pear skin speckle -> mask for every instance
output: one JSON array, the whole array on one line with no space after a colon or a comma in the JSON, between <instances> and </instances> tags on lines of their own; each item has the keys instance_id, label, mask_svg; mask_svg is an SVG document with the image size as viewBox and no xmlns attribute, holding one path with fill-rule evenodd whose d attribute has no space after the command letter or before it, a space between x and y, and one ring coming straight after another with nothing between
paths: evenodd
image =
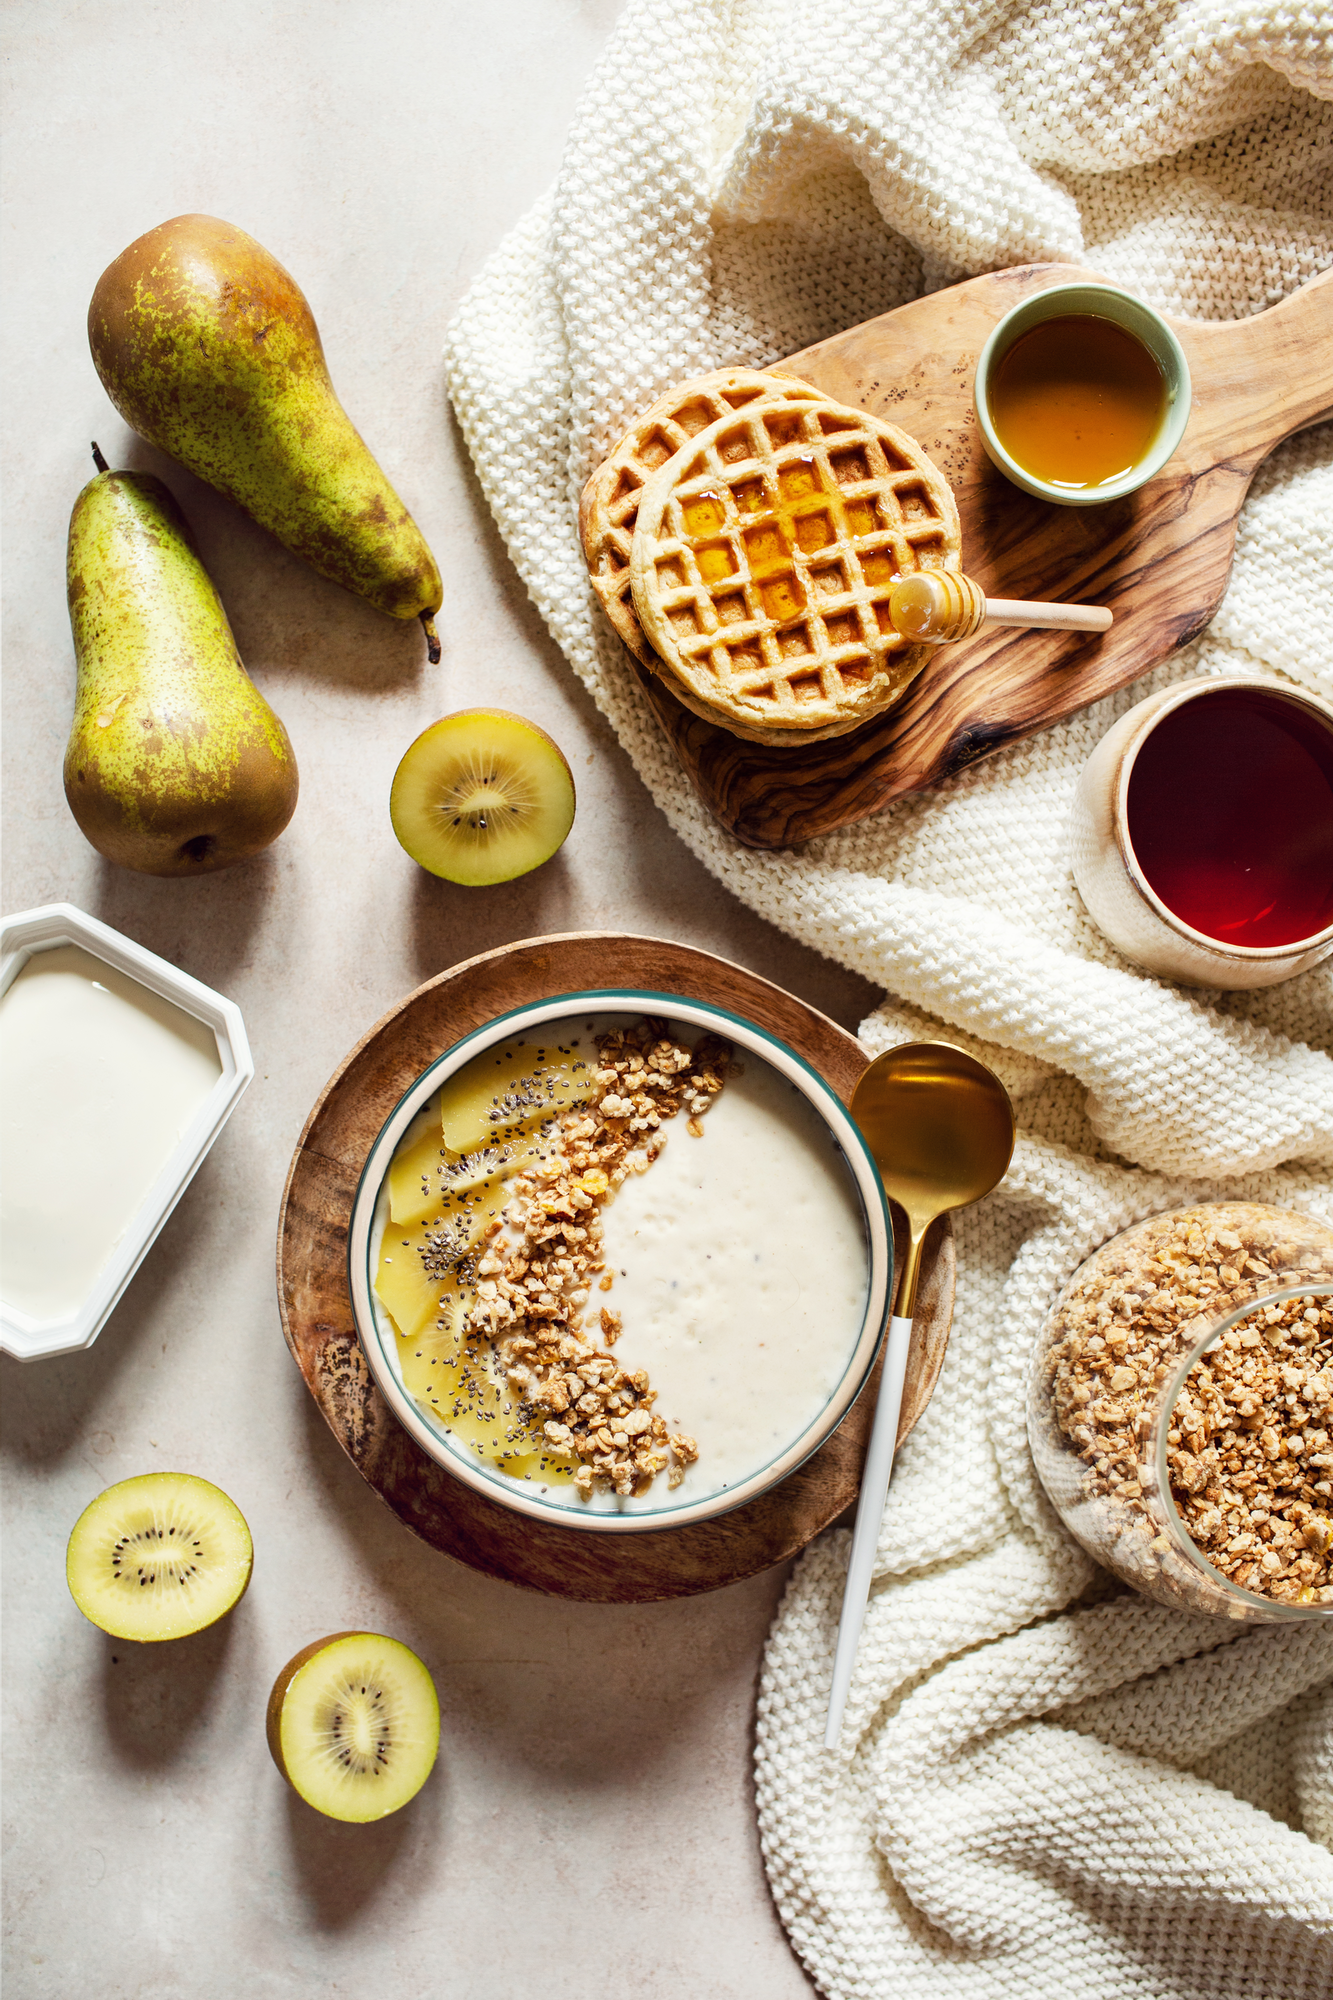
<instances>
[{"instance_id":1,"label":"pear skin speckle","mask_svg":"<svg viewBox=\"0 0 1333 2000\"><path fill-rule=\"evenodd\" d=\"M274 257L245 232L212 217L188 214L161 225L130 245L101 276L90 305L88 328L94 364L115 407L134 430L231 498L314 569L397 619L437 612L443 599L439 571L421 533L347 416L330 382L317 327L302 291Z\"/></svg>"}]
</instances>

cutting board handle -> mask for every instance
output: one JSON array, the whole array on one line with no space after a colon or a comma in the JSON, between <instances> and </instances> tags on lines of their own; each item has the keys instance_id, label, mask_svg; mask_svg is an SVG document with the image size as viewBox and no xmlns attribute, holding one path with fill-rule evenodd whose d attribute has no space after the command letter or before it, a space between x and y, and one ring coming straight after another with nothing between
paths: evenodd
<instances>
[{"instance_id":1,"label":"cutting board handle","mask_svg":"<svg viewBox=\"0 0 1333 2000\"><path fill-rule=\"evenodd\" d=\"M1173 457L1146 485L1120 500L1084 507L1053 505L1028 496L1000 475L984 453L971 402L976 359L999 319L1020 301L1052 286L1116 280L1078 266L1047 262L983 274L838 334L780 363L778 371L808 381L828 396L888 420L918 439L955 489L966 567L989 598L1077 600L1112 607L1115 622L1101 634L984 626L970 638L938 649L896 706L848 736L807 745L763 746L745 742L683 710L662 679L636 661L642 687L705 804L744 844L766 849L792 846L880 811L895 798L938 785L975 761L1124 687L1194 638L1214 614L1226 587L1240 511L1255 470L1283 438L1333 416L1333 272L1313 278L1279 305L1239 321L1171 321L1191 370L1191 418Z\"/></svg>"},{"instance_id":2,"label":"cutting board handle","mask_svg":"<svg viewBox=\"0 0 1333 2000\"><path fill-rule=\"evenodd\" d=\"M1333 270L1318 275L1274 307L1241 320L1222 322L1170 320L1190 363L1194 406L1181 454L1193 466L1258 461L1285 437L1333 416Z\"/></svg>"}]
</instances>

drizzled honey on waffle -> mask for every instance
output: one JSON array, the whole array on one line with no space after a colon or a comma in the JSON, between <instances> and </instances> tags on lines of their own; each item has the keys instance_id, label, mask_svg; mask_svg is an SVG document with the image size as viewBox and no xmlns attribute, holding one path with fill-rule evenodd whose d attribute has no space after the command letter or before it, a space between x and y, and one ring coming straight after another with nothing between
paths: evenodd
<instances>
[{"instance_id":1,"label":"drizzled honey on waffle","mask_svg":"<svg viewBox=\"0 0 1333 2000\"><path fill-rule=\"evenodd\" d=\"M888 705L922 666L925 655L894 628L887 605L893 581L922 568L957 569L961 550L957 515L949 485L907 434L880 420L821 400L775 407L755 405L714 422L653 475L639 496L629 567L634 605L644 632L670 672L720 719L777 731L841 733Z\"/></svg>"},{"instance_id":2,"label":"drizzled honey on waffle","mask_svg":"<svg viewBox=\"0 0 1333 2000\"><path fill-rule=\"evenodd\" d=\"M633 604L630 585L631 548L641 493L651 477L703 430L741 408L817 401L818 393L807 383L758 371L737 369L718 372L680 385L646 409L587 483L580 505L580 533L593 586L616 632L637 658L656 671L661 665L642 629Z\"/></svg>"}]
</instances>

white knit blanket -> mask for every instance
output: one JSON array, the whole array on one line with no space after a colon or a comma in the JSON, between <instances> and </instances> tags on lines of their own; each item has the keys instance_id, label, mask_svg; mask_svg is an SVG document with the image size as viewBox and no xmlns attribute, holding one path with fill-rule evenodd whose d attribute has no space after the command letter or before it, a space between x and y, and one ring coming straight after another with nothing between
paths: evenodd
<instances>
[{"instance_id":1,"label":"white knit blanket","mask_svg":"<svg viewBox=\"0 0 1333 2000\"><path fill-rule=\"evenodd\" d=\"M1177 314L1217 319L1260 311L1333 261L1333 25L1325 1L1059 0L631 0L578 111L554 189L495 253L449 331L449 388L488 500L531 597L677 833L737 896L793 935L878 982L891 997L861 1028L868 1050L940 1032L990 1060L1014 1094L1022 1133L998 1194L961 1219L959 1287L949 1356L933 1401L895 1470L841 1756L819 1750L847 1535L828 1535L799 1564L767 1647L759 1706L756 1797L776 1905L804 1964L827 1995L1326 2000L1333 1983L1333 1633L1325 1623L1235 1631L1127 1596L1075 1609L1095 1570L1061 1530L1034 1479L1023 1427L1023 1375L1042 1317L1074 1264L1131 1219L1192 1199L1240 1193L1333 1216L1333 973L1321 968L1257 997L1190 993L1139 975L1090 926L1071 881L1063 830L1077 768L1112 720L1153 687L1190 673L1271 670L1333 693L1333 432L1307 432L1262 469L1243 517L1231 591L1205 639L1131 690L870 821L787 854L745 852L704 814L650 715L587 585L574 523L580 485L640 407L687 375L731 363L762 364L959 277L1036 258L1080 261Z\"/></svg>"}]
</instances>

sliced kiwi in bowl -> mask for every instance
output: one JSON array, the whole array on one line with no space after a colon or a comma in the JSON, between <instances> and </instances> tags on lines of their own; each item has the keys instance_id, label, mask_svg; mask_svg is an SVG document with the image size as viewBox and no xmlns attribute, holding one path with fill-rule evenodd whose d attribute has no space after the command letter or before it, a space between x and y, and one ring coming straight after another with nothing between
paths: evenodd
<instances>
[{"instance_id":1,"label":"sliced kiwi in bowl","mask_svg":"<svg viewBox=\"0 0 1333 2000\"><path fill-rule=\"evenodd\" d=\"M432 1679L421 1660L401 1642L373 1633L352 1631L335 1634L305 1647L289 1661L276 1678L267 1709L267 1740L277 1767L303 1800L328 1817L347 1822L369 1822L395 1812L417 1794L435 1764L439 1739L439 1705Z\"/></svg>"},{"instance_id":2,"label":"sliced kiwi in bowl","mask_svg":"<svg viewBox=\"0 0 1333 2000\"><path fill-rule=\"evenodd\" d=\"M535 724L504 710L477 708L446 716L422 733L402 757L391 788L390 815L396 837L410 856L429 872L464 886L483 886L515 878L541 865L559 849L573 824L576 803L574 783L567 761L553 740Z\"/></svg>"},{"instance_id":3,"label":"sliced kiwi in bowl","mask_svg":"<svg viewBox=\"0 0 1333 2000\"><path fill-rule=\"evenodd\" d=\"M250 1583L254 1547L246 1521L231 1499L211 1482L186 1473L156 1472L119 1481L92 1501L76 1522L67 1547L67 1580L76 1604L90 1621L114 1637L151 1643L181 1638L204 1629L231 1610Z\"/></svg>"}]
</instances>

